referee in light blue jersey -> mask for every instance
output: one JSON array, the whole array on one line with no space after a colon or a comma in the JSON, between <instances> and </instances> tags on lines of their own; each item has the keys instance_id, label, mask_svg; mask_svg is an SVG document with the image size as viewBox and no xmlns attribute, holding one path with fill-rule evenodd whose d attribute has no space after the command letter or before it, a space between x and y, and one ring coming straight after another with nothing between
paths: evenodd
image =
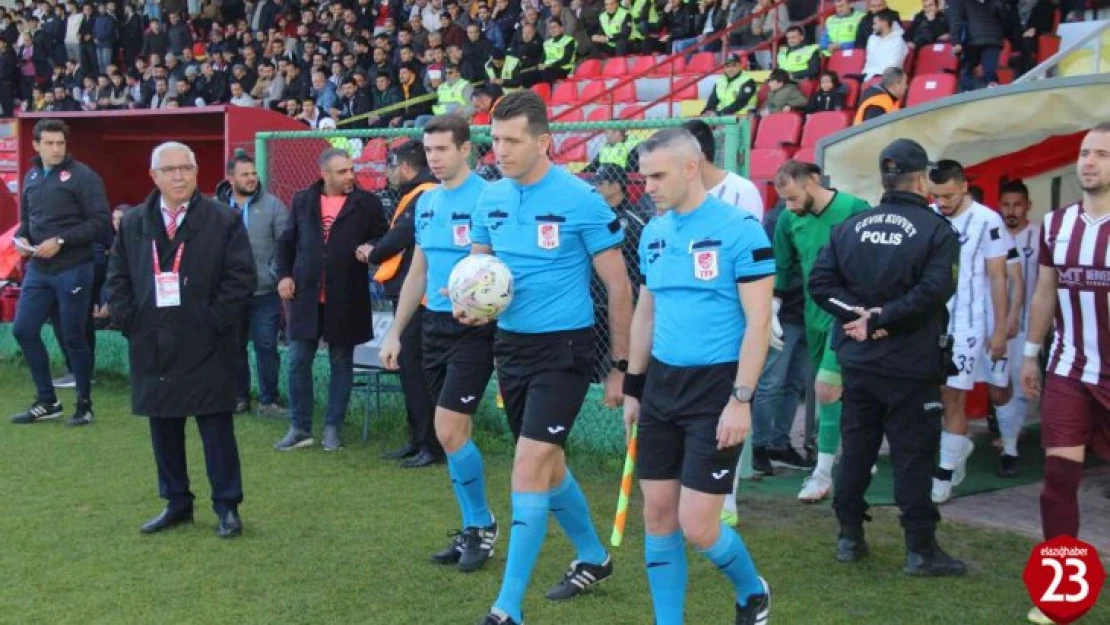
<instances>
[{"instance_id":1,"label":"referee in light blue jersey","mask_svg":"<svg viewBox=\"0 0 1110 625\"><path fill-rule=\"evenodd\" d=\"M449 298L444 294L452 268L471 251L471 219L479 197L489 184L470 170L467 162L471 154L469 123L455 115L436 116L423 127L423 145L429 168L441 184L419 196L414 215L415 245L411 266L401 291L394 322L382 343L381 360L388 369L401 367L402 337L411 332L421 332L422 363L430 395L436 401L435 432L446 454L452 486L462 517L462 526L447 547L431 556L433 563L456 566L465 573L481 568L492 555L499 530L488 505L482 455L470 437L471 419L483 396L493 370L493 326L467 326L454 319ZM421 301L426 301L426 311L419 316Z\"/></svg>"},{"instance_id":2,"label":"referee in light blue jersey","mask_svg":"<svg viewBox=\"0 0 1110 625\"><path fill-rule=\"evenodd\" d=\"M663 214L647 224L640 241L641 272L644 276L633 321L630 361L625 383L625 427L638 423L638 475L644 498L646 566L657 625L682 625L687 574L685 542L690 542L728 578L735 590L735 624L762 625L769 619L770 588L761 578L740 536L719 519L726 495L730 495L743 440L751 430L751 400L769 345L775 264L769 240L757 218L707 194L700 176L700 149L695 137L683 128L662 130L640 145L640 170L646 180L646 188Z\"/></svg>"},{"instance_id":3,"label":"referee in light blue jersey","mask_svg":"<svg viewBox=\"0 0 1110 625\"><path fill-rule=\"evenodd\" d=\"M594 314L590 292L591 264L607 287L613 365L606 382L606 405L619 405L627 354L632 295L622 251L623 231L615 214L593 188L565 170L553 166L547 155L551 140L545 102L530 90L506 94L492 111L492 146L505 179L490 185L481 196L472 221L472 252L496 254L512 271L515 287L514 300L498 319L494 350L500 386L511 428L518 441L512 479L513 516L507 562L501 592L483 623L487 625L522 624L522 601L545 536L549 511L553 514L578 552L564 578L546 593L549 600L567 600L612 575L613 565L593 526L584 495L566 466L563 448L587 393L594 355Z\"/></svg>"}]
</instances>

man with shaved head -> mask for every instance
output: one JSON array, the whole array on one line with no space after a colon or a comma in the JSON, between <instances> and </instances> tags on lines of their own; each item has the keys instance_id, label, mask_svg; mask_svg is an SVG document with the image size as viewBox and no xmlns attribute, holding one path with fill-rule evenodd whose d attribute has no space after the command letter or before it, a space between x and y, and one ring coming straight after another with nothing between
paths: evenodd
<instances>
[{"instance_id":1,"label":"man with shaved head","mask_svg":"<svg viewBox=\"0 0 1110 625\"><path fill-rule=\"evenodd\" d=\"M170 142L159 145L152 153L150 173L156 187L144 203L124 215L110 263L106 286L112 320L128 339L133 413L148 417L161 497L168 501L164 511L140 526L142 534L156 533L193 520L193 495L190 491L186 458L185 427L187 418L194 415L203 444L214 509L218 517L217 534L224 539L240 535L243 528L237 509L242 500L240 465L232 417L236 402L237 331L257 281L253 255L244 222L231 208L197 192L198 166L194 152L185 144Z\"/></svg>"}]
</instances>

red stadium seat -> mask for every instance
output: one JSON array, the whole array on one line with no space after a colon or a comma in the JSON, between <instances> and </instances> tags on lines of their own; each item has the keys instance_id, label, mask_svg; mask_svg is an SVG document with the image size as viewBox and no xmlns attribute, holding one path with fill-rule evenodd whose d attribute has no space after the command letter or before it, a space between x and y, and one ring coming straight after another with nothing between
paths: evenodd
<instances>
[{"instance_id":1,"label":"red stadium seat","mask_svg":"<svg viewBox=\"0 0 1110 625\"><path fill-rule=\"evenodd\" d=\"M1005 39L1000 54L998 67L1009 67L1011 57L1013 54L1012 45L1008 39Z\"/></svg>"},{"instance_id":2,"label":"red stadium seat","mask_svg":"<svg viewBox=\"0 0 1110 625\"><path fill-rule=\"evenodd\" d=\"M619 118L622 120L645 120L645 115L644 108L636 105L627 106L622 109L619 114Z\"/></svg>"},{"instance_id":3,"label":"red stadium seat","mask_svg":"<svg viewBox=\"0 0 1110 625\"><path fill-rule=\"evenodd\" d=\"M633 56L629 65L628 72L629 75L638 75L646 72L654 67L656 62L654 56Z\"/></svg>"},{"instance_id":4,"label":"red stadium seat","mask_svg":"<svg viewBox=\"0 0 1110 625\"><path fill-rule=\"evenodd\" d=\"M816 146L818 140L850 126L851 119L847 111L832 111L815 113L808 115L805 122L800 145L804 148Z\"/></svg>"},{"instance_id":5,"label":"red stadium seat","mask_svg":"<svg viewBox=\"0 0 1110 625\"><path fill-rule=\"evenodd\" d=\"M951 45L947 43L937 43L924 46L918 49L916 71L920 74L955 73L958 67L958 60L952 52Z\"/></svg>"},{"instance_id":6,"label":"red stadium seat","mask_svg":"<svg viewBox=\"0 0 1110 625\"><path fill-rule=\"evenodd\" d=\"M1038 37L1037 44L1037 63L1041 63L1059 51L1061 41L1060 37L1052 34L1043 34Z\"/></svg>"},{"instance_id":7,"label":"red stadium seat","mask_svg":"<svg viewBox=\"0 0 1110 625\"><path fill-rule=\"evenodd\" d=\"M573 162L585 162L588 160L587 145L588 138L583 136L568 136L553 150L555 162L562 164Z\"/></svg>"},{"instance_id":8,"label":"red stadium seat","mask_svg":"<svg viewBox=\"0 0 1110 625\"><path fill-rule=\"evenodd\" d=\"M602 75L609 77L622 77L628 74L628 60L624 57L615 57L607 60L604 65Z\"/></svg>"},{"instance_id":9,"label":"red stadium seat","mask_svg":"<svg viewBox=\"0 0 1110 625\"><path fill-rule=\"evenodd\" d=\"M550 102L552 98L552 90L550 84L546 83L538 83L529 88L547 102Z\"/></svg>"},{"instance_id":10,"label":"red stadium seat","mask_svg":"<svg viewBox=\"0 0 1110 625\"><path fill-rule=\"evenodd\" d=\"M612 97L605 82L600 80L586 82L584 87L581 91L579 98L580 101L602 104L610 103Z\"/></svg>"},{"instance_id":11,"label":"red stadium seat","mask_svg":"<svg viewBox=\"0 0 1110 625\"><path fill-rule=\"evenodd\" d=\"M831 55L828 60L827 69L836 73L841 77L853 75L862 75L867 53L863 50L839 50Z\"/></svg>"},{"instance_id":12,"label":"red stadium seat","mask_svg":"<svg viewBox=\"0 0 1110 625\"><path fill-rule=\"evenodd\" d=\"M858 80L847 78L842 78L841 83L846 90L845 106L848 108L853 109L857 106L860 93L860 84Z\"/></svg>"},{"instance_id":13,"label":"red stadium seat","mask_svg":"<svg viewBox=\"0 0 1110 625\"><path fill-rule=\"evenodd\" d=\"M767 180L753 179L752 181L756 186L762 198L765 211L769 211L776 206L779 200L777 193L771 180Z\"/></svg>"},{"instance_id":14,"label":"red stadium seat","mask_svg":"<svg viewBox=\"0 0 1110 625\"><path fill-rule=\"evenodd\" d=\"M800 90L807 98L811 98L817 87L817 81L813 80L800 80L797 84Z\"/></svg>"},{"instance_id":15,"label":"red stadium seat","mask_svg":"<svg viewBox=\"0 0 1110 625\"><path fill-rule=\"evenodd\" d=\"M551 104L573 104L577 102L579 98L578 89L578 83L570 81L562 81L555 84L551 97L548 101Z\"/></svg>"},{"instance_id":16,"label":"red stadium seat","mask_svg":"<svg viewBox=\"0 0 1110 625\"><path fill-rule=\"evenodd\" d=\"M670 61L656 66L649 75L655 77L662 77L676 75L684 72L689 71L685 64L684 56L677 56Z\"/></svg>"},{"instance_id":17,"label":"red stadium seat","mask_svg":"<svg viewBox=\"0 0 1110 625\"><path fill-rule=\"evenodd\" d=\"M803 119L801 115L796 113L776 113L763 117L753 147L757 149L778 149L784 147L797 146L802 131Z\"/></svg>"},{"instance_id":18,"label":"red stadium seat","mask_svg":"<svg viewBox=\"0 0 1110 625\"><path fill-rule=\"evenodd\" d=\"M612 92L612 101L616 103L631 103L637 101L634 81L628 83L615 87Z\"/></svg>"},{"instance_id":19,"label":"red stadium seat","mask_svg":"<svg viewBox=\"0 0 1110 625\"><path fill-rule=\"evenodd\" d=\"M794 154L793 159L798 161L810 163L816 163L816 152L814 148L801 148Z\"/></svg>"},{"instance_id":20,"label":"red stadium seat","mask_svg":"<svg viewBox=\"0 0 1110 625\"><path fill-rule=\"evenodd\" d=\"M386 140L381 138L368 141L364 147L358 161L368 163L384 163L387 157L388 147Z\"/></svg>"},{"instance_id":21,"label":"red stadium seat","mask_svg":"<svg viewBox=\"0 0 1110 625\"><path fill-rule=\"evenodd\" d=\"M573 74L575 78L595 78L601 76L601 62L597 59L586 59L578 65Z\"/></svg>"},{"instance_id":22,"label":"red stadium seat","mask_svg":"<svg viewBox=\"0 0 1110 625\"><path fill-rule=\"evenodd\" d=\"M915 67L916 55L911 51L909 51L904 58L902 68L907 77L912 77L915 71Z\"/></svg>"},{"instance_id":23,"label":"red stadium seat","mask_svg":"<svg viewBox=\"0 0 1110 625\"><path fill-rule=\"evenodd\" d=\"M786 150L778 148L772 148L770 149L751 149L750 156L749 173L751 178L773 179L780 166L790 158L789 154Z\"/></svg>"},{"instance_id":24,"label":"red stadium seat","mask_svg":"<svg viewBox=\"0 0 1110 625\"><path fill-rule=\"evenodd\" d=\"M583 110L580 108L575 109L568 109L552 117L552 120L560 123L580 123L585 121Z\"/></svg>"},{"instance_id":25,"label":"red stadium seat","mask_svg":"<svg viewBox=\"0 0 1110 625\"><path fill-rule=\"evenodd\" d=\"M586 117L586 121L591 122L603 122L612 121L612 112L611 107L607 105L595 107Z\"/></svg>"},{"instance_id":26,"label":"red stadium seat","mask_svg":"<svg viewBox=\"0 0 1110 625\"><path fill-rule=\"evenodd\" d=\"M672 93L670 97L671 101L693 100L698 99L698 83L697 79L689 77L683 77L672 82Z\"/></svg>"},{"instance_id":27,"label":"red stadium seat","mask_svg":"<svg viewBox=\"0 0 1110 625\"><path fill-rule=\"evenodd\" d=\"M691 74L699 75L699 76L711 73L716 69L717 63L713 53L706 52L702 52L693 55L685 67L685 72Z\"/></svg>"},{"instance_id":28,"label":"red stadium seat","mask_svg":"<svg viewBox=\"0 0 1110 625\"><path fill-rule=\"evenodd\" d=\"M356 182L359 188L368 191L376 191L384 189L388 183L385 175L371 170L364 170L356 174Z\"/></svg>"},{"instance_id":29,"label":"red stadium seat","mask_svg":"<svg viewBox=\"0 0 1110 625\"><path fill-rule=\"evenodd\" d=\"M957 86L957 76L950 74L930 74L926 75L919 75L913 79L908 90L906 101L906 106L913 106L945 97L955 93Z\"/></svg>"},{"instance_id":30,"label":"red stadium seat","mask_svg":"<svg viewBox=\"0 0 1110 625\"><path fill-rule=\"evenodd\" d=\"M394 149L402 145L403 145L409 141L409 137L402 136L396 138L392 140L389 144L390 149Z\"/></svg>"},{"instance_id":31,"label":"red stadium seat","mask_svg":"<svg viewBox=\"0 0 1110 625\"><path fill-rule=\"evenodd\" d=\"M874 76L863 83L861 88L861 92L865 92L870 88L881 83L882 77L880 76Z\"/></svg>"}]
</instances>

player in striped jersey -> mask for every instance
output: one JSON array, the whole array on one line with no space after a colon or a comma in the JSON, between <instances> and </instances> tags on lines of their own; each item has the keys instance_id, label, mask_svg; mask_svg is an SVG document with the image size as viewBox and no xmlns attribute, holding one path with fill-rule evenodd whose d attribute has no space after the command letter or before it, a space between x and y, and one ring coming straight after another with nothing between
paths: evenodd
<instances>
[{"instance_id":1,"label":"player in striped jersey","mask_svg":"<svg viewBox=\"0 0 1110 625\"><path fill-rule=\"evenodd\" d=\"M1021 181L1011 181L1002 186L999 199L1000 210L1008 231L1014 242L1022 277L1021 286L1012 283L1009 294L1011 301L1021 304L1016 327L1009 330L1009 336L1007 376L1005 388L991 387L991 400L995 404L1002 446L999 468L999 476L1012 477L1018 475L1018 437L1028 413L1028 401L1021 389L1020 378L1020 368L1022 348L1025 343L1030 304L1037 280L1040 226L1029 221L1028 216L1031 206L1028 189Z\"/></svg>"},{"instance_id":2,"label":"player in striped jersey","mask_svg":"<svg viewBox=\"0 0 1110 625\"><path fill-rule=\"evenodd\" d=\"M1042 444L1046 450L1045 475L1040 501L1043 534L1046 540L1062 535L1076 537L1079 530L1078 492L1087 445L1105 459L1110 459L1110 330L1110 228L1110 123L1103 123L1091 130L1082 141L1077 166L1083 196L1080 203L1045 215L1040 240L1038 284L1033 298L1021 374L1022 387L1029 397L1041 394ZM1038 358L1045 337L1054 320L1055 326L1043 388ZM1028 616L1032 622L1051 623L1035 607Z\"/></svg>"},{"instance_id":3,"label":"player in striped jersey","mask_svg":"<svg viewBox=\"0 0 1110 625\"><path fill-rule=\"evenodd\" d=\"M961 246L956 292L948 302L949 322L948 332L953 338L953 361L957 371L948 378L942 390L942 399L945 405L945 421L940 443L940 462L933 484L932 500L938 504L949 500L953 486L960 485L966 474L966 463L975 446L967 436L967 421L964 405L966 392L973 388L978 372L976 365L980 358L989 358L993 363L1005 357L1007 345L1007 323L993 324L993 319L1007 319L1006 264L1011 247L1001 217L994 211L974 201L968 192L967 180L962 166L956 161L942 159L930 173L931 190L940 213L947 217L957 232Z\"/></svg>"}]
</instances>

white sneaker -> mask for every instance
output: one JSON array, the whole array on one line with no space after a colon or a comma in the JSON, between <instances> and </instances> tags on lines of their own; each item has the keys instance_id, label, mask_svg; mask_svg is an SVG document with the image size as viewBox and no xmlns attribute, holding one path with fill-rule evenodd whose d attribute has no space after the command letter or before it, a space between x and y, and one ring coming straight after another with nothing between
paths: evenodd
<instances>
[{"instance_id":1,"label":"white sneaker","mask_svg":"<svg viewBox=\"0 0 1110 625\"><path fill-rule=\"evenodd\" d=\"M950 499L953 485L953 481L941 480L933 477L933 483L931 496L933 503L938 505L946 502Z\"/></svg>"},{"instance_id":2,"label":"white sneaker","mask_svg":"<svg viewBox=\"0 0 1110 625\"><path fill-rule=\"evenodd\" d=\"M1037 607L1032 607L1027 615L1027 621L1040 625L1054 625L1054 621L1049 618Z\"/></svg>"},{"instance_id":3,"label":"white sneaker","mask_svg":"<svg viewBox=\"0 0 1110 625\"><path fill-rule=\"evenodd\" d=\"M958 486L963 482L966 477L967 471L967 461L974 451L975 447L973 441L965 436L962 440L963 449L961 449L959 459L954 469L951 484L952 487Z\"/></svg>"},{"instance_id":4,"label":"white sneaker","mask_svg":"<svg viewBox=\"0 0 1110 625\"><path fill-rule=\"evenodd\" d=\"M804 479L802 487L798 495L799 500L806 503L816 503L826 498L832 486L832 481L830 477L815 473Z\"/></svg>"}]
</instances>

